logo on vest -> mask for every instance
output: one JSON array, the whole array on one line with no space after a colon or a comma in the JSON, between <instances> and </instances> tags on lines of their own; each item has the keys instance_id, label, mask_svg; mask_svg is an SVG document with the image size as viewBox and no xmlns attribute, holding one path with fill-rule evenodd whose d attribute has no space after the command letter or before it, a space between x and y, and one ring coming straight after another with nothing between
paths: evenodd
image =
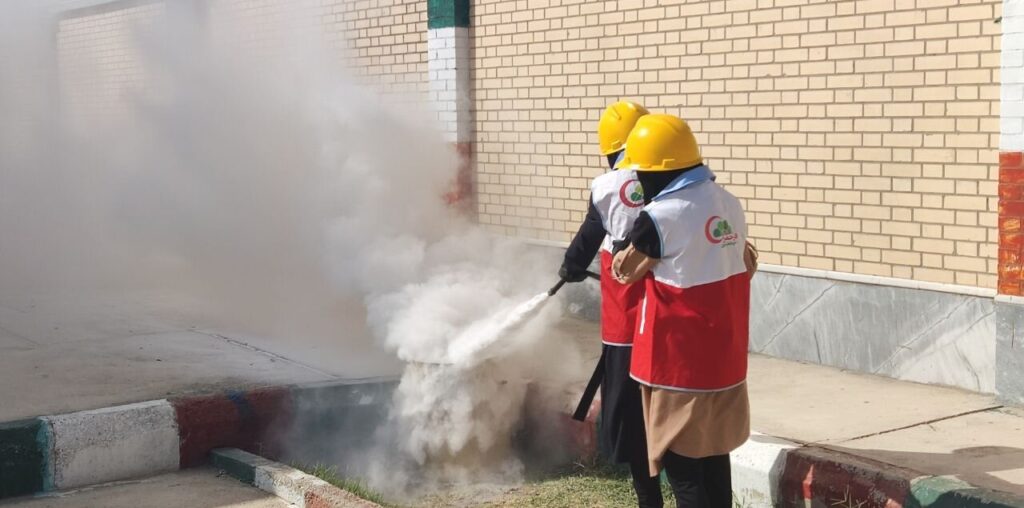
<instances>
[{"instance_id":1,"label":"logo on vest","mask_svg":"<svg viewBox=\"0 0 1024 508\"><path fill-rule=\"evenodd\" d=\"M705 231L706 237L709 242L716 245L721 244L723 247L735 244L738 239L738 235L733 230L730 224L724 219L718 216L713 216L706 222Z\"/></svg>"},{"instance_id":2,"label":"logo on vest","mask_svg":"<svg viewBox=\"0 0 1024 508\"><path fill-rule=\"evenodd\" d=\"M619 193L620 199L625 206L632 208L643 206L643 199L644 195L642 186L639 181L635 179L630 179L621 186Z\"/></svg>"}]
</instances>

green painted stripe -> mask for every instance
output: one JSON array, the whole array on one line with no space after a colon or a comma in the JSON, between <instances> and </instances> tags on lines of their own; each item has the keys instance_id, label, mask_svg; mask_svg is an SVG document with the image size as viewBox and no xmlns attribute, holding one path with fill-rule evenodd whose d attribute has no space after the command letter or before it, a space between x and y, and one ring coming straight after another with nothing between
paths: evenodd
<instances>
[{"instance_id":1,"label":"green painted stripe","mask_svg":"<svg viewBox=\"0 0 1024 508\"><path fill-rule=\"evenodd\" d=\"M428 0L428 29L456 27L469 27L470 23L470 5L469 0Z\"/></svg>"},{"instance_id":2,"label":"green painted stripe","mask_svg":"<svg viewBox=\"0 0 1024 508\"><path fill-rule=\"evenodd\" d=\"M1005 493L988 490L974 487L964 482L948 477L929 477L916 480L912 483L910 497L904 504L904 508L1024 508L1024 498Z\"/></svg>"},{"instance_id":3,"label":"green painted stripe","mask_svg":"<svg viewBox=\"0 0 1024 508\"><path fill-rule=\"evenodd\" d=\"M0 424L0 498L24 495L40 492L44 489L44 458L42 442L38 439L43 425L40 419L30 419Z\"/></svg>"},{"instance_id":4,"label":"green painted stripe","mask_svg":"<svg viewBox=\"0 0 1024 508\"><path fill-rule=\"evenodd\" d=\"M224 471L233 477L245 483L252 485L255 483L255 471L257 466L267 461L266 459L244 451L232 448L223 448L211 451L210 456L212 464L216 467Z\"/></svg>"}]
</instances>

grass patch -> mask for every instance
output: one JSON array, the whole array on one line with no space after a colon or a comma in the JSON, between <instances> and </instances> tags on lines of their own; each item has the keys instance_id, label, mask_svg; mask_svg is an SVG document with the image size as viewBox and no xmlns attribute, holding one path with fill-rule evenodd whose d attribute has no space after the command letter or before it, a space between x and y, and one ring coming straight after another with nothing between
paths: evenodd
<instances>
[{"instance_id":1,"label":"grass patch","mask_svg":"<svg viewBox=\"0 0 1024 508\"><path fill-rule=\"evenodd\" d=\"M523 485L509 488L477 498L464 492L454 492L430 495L410 504L397 504L387 501L382 494L369 488L362 481L341 476L336 467L321 465L308 467L300 465L293 466L363 498L387 508L428 508L458 506L475 506L486 508L617 508L637 506L637 502L628 469L606 464L588 465L576 464L572 466L531 475ZM666 508L675 506L674 496L664 482L662 488ZM734 497L734 508L750 508L750 504L745 500Z\"/></svg>"},{"instance_id":2,"label":"grass patch","mask_svg":"<svg viewBox=\"0 0 1024 508\"><path fill-rule=\"evenodd\" d=\"M578 507L611 508L636 506L637 502L630 475L626 469L604 464L591 466L576 465L570 468L551 472L542 477L533 479L504 498L485 505L496 508L531 508ZM664 484L662 489L666 506L674 506L674 497Z\"/></svg>"},{"instance_id":3,"label":"grass patch","mask_svg":"<svg viewBox=\"0 0 1024 508\"><path fill-rule=\"evenodd\" d=\"M402 508L399 506L391 503L386 500L383 495L367 486L364 482L358 479L345 477L340 474L336 466L330 466L319 464L308 466L301 464L292 464L293 467L309 474L317 477L333 485L349 492L360 498L376 503L385 508Z\"/></svg>"}]
</instances>

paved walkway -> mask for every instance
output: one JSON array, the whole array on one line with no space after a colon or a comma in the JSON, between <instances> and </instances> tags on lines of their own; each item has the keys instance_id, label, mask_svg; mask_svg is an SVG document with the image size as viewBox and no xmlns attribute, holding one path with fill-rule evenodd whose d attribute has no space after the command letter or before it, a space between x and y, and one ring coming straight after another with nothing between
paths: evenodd
<instances>
[{"instance_id":1,"label":"paved walkway","mask_svg":"<svg viewBox=\"0 0 1024 508\"><path fill-rule=\"evenodd\" d=\"M238 481L211 468L198 468L163 475L141 480L122 482L36 497L0 501L0 506L7 508L187 508L211 508L220 507L243 508L283 508L292 506L275 496Z\"/></svg>"},{"instance_id":2,"label":"paved walkway","mask_svg":"<svg viewBox=\"0 0 1024 508\"><path fill-rule=\"evenodd\" d=\"M220 389L321 381L337 378L360 378L398 373L399 365L386 354L374 347L368 337L359 326L330 335L280 338L256 336L222 329L197 302L165 294L141 293L92 296L86 301L71 295L25 296L0 300L0 421L62 413Z\"/></svg>"},{"instance_id":3,"label":"paved walkway","mask_svg":"<svg viewBox=\"0 0 1024 508\"><path fill-rule=\"evenodd\" d=\"M803 444L812 444L932 475L953 476L975 486L1024 496L1024 409L1001 406L992 396L943 387L913 383L843 371L833 368L751 355L748 380L752 410L752 427L755 432ZM595 360L600 350L595 344L599 329L596 324L578 322L573 326L577 337Z\"/></svg>"},{"instance_id":4,"label":"paved walkway","mask_svg":"<svg viewBox=\"0 0 1024 508\"><path fill-rule=\"evenodd\" d=\"M0 388L0 421L102 407L228 387L233 388L308 382L398 373L398 367L366 341L341 341L343 333L365 333L358 328L339 332L338 340L274 340L221 331L195 318L198 313L185 302L151 295L119 297L83 302L53 298L0 301L0 372L5 373ZM754 431L800 443L810 443L928 474L954 476L975 486L1024 495L1024 410L1000 406L991 396L846 372L831 368L752 356L749 377ZM591 358L599 354L598 325L568 317L550 340L576 340ZM578 393L578 386L567 388L567 393Z\"/></svg>"}]
</instances>

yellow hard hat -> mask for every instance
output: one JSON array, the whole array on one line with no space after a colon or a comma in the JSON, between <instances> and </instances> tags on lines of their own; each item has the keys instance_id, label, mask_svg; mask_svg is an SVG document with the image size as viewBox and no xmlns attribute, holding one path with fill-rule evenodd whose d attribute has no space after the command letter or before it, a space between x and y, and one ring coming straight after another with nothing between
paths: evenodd
<instances>
[{"instance_id":1,"label":"yellow hard hat","mask_svg":"<svg viewBox=\"0 0 1024 508\"><path fill-rule=\"evenodd\" d=\"M637 103L629 101L619 101L608 106L600 118L598 129L598 136L601 155L606 156L622 150L630 133L638 119L649 113L647 109Z\"/></svg>"},{"instance_id":2,"label":"yellow hard hat","mask_svg":"<svg viewBox=\"0 0 1024 508\"><path fill-rule=\"evenodd\" d=\"M686 122L675 116L663 114L654 114L640 117L627 139L625 154L616 167L631 169L638 171L667 171L692 167L702 163L702 157L694 135Z\"/></svg>"}]
</instances>

